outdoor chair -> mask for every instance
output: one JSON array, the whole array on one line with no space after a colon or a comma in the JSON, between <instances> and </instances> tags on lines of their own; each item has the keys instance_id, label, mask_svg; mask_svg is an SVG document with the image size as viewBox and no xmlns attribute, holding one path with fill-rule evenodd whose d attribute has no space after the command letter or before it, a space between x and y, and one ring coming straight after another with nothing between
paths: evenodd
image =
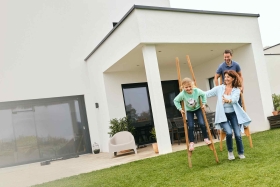
<instances>
[{"instance_id":1,"label":"outdoor chair","mask_svg":"<svg viewBox=\"0 0 280 187\"><path fill-rule=\"evenodd\" d=\"M111 138L110 139L108 143L109 149L109 153L115 154L113 155L116 156L118 151L128 150L133 149L136 155L137 153L134 136L129 132L127 131L122 131L117 133Z\"/></svg>"},{"instance_id":2,"label":"outdoor chair","mask_svg":"<svg viewBox=\"0 0 280 187\"><path fill-rule=\"evenodd\" d=\"M173 121L177 129L178 143L178 145L180 145L181 139L181 134L183 134L182 138L183 136L184 138L185 133L184 128L183 118L181 117L177 117L179 118L173 118Z\"/></svg>"},{"instance_id":3,"label":"outdoor chair","mask_svg":"<svg viewBox=\"0 0 280 187\"><path fill-rule=\"evenodd\" d=\"M174 134L175 132L178 138L178 131L176 127L175 128L170 119L167 120L168 124L169 130L171 140L171 144L175 143L174 142Z\"/></svg>"},{"instance_id":4,"label":"outdoor chair","mask_svg":"<svg viewBox=\"0 0 280 187\"><path fill-rule=\"evenodd\" d=\"M216 139L218 138L219 140L219 134L218 132L215 128L215 112L208 112L210 113L206 113L206 117L209 125L210 130L215 139Z\"/></svg>"},{"instance_id":5,"label":"outdoor chair","mask_svg":"<svg viewBox=\"0 0 280 187\"><path fill-rule=\"evenodd\" d=\"M197 119L194 119L194 132L192 133L194 133L196 144L198 141L199 138L202 142L202 131L200 127Z\"/></svg>"}]
</instances>

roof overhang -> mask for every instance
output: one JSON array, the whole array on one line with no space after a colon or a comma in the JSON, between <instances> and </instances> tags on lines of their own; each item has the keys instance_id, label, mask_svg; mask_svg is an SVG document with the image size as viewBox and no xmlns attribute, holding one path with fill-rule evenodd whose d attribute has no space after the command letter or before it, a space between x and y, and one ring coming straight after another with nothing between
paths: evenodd
<instances>
[{"instance_id":1,"label":"roof overhang","mask_svg":"<svg viewBox=\"0 0 280 187\"><path fill-rule=\"evenodd\" d=\"M261 41L258 23L259 14L249 14L222 12L166 8L142 6L135 5L131 9L122 19L107 35L91 53L84 60L91 64L101 72L121 71L132 70L143 63L142 45L155 45L156 47L159 66L171 63L177 56L184 60L186 55L190 55L191 60L196 62L201 63L208 59L214 58L222 54L224 49L236 49L243 45Z\"/></svg>"}]
</instances>

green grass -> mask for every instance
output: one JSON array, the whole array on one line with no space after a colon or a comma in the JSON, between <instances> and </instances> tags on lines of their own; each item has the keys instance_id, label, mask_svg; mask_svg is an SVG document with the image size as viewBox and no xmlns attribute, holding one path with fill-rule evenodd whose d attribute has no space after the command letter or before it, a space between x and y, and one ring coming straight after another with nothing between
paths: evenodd
<instances>
[{"instance_id":1,"label":"green grass","mask_svg":"<svg viewBox=\"0 0 280 187\"><path fill-rule=\"evenodd\" d=\"M219 151L219 143L215 143L215 147L219 158L219 164L216 163L213 153L207 146L197 147L192 156L192 168L188 168L188 163L186 151L181 151L138 161L101 170L75 176L47 183L36 186L45 187L78 186L77 187L85 186L102 187L117 187L121 186L136 187L174 186L178 187L185 186L215 186L224 186L228 187L233 186L280 186L279 174L280 168L280 129L279 129L252 134L254 148L250 148L248 138L243 136L244 147L246 159L241 160L237 157L236 148L234 153L237 158L232 161L227 160L227 154L225 142L223 142L224 152ZM234 141L234 148L236 147Z\"/></svg>"}]
</instances>

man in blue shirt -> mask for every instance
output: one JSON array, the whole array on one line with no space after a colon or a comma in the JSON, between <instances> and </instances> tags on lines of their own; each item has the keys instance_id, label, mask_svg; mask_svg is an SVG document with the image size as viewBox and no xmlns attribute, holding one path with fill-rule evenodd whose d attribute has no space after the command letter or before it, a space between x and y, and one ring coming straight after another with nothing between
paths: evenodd
<instances>
[{"instance_id":1,"label":"man in blue shirt","mask_svg":"<svg viewBox=\"0 0 280 187\"><path fill-rule=\"evenodd\" d=\"M239 75L241 79L241 83L242 87L240 88L242 93L244 89L243 83L243 79L241 71L241 69L238 63L232 60L232 52L229 50L225 50L224 53L224 62L220 64L216 72L214 79L215 85L217 86L219 85L218 80L219 77L222 76L222 83L224 80L224 71L228 70L232 70L236 71Z\"/></svg>"}]
</instances>

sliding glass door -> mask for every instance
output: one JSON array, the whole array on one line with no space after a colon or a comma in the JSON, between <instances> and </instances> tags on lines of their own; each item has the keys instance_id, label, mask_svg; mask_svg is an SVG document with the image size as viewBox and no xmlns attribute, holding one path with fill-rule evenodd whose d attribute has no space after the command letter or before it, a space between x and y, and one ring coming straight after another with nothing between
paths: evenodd
<instances>
[{"instance_id":1,"label":"sliding glass door","mask_svg":"<svg viewBox=\"0 0 280 187\"><path fill-rule=\"evenodd\" d=\"M135 128L135 132L134 136L137 144L139 145L151 143L155 141L151 136L150 132L154 124L152 113L151 105L149 95L148 87L147 83L136 83L134 84L123 84L122 86L125 108L127 117L131 119ZM173 103L173 99L179 94L178 81L162 81L162 85L163 97L164 99L167 118L181 117L181 113L177 110Z\"/></svg>"},{"instance_id":2,"label":"sliding glass door","mask_svg":"<svg viewBox=\"0 0 280 187\"><path fill-rule=\"evenodd\" d=\"M135 128L135 135L134 133L136 143L139 145L150 143L153 141L150 136L149 133L153 126L152 112L150 104L148 89L147 85L146 83L140 84L142 83L138 84L135 84L123 85L123 93L127 117L132 121L132 124Z\"/></svg>"},{"instance_id":3,"label":"sliding glass door","mask_svg":"<svg viewBox=\"0 0 280 187\"><path fill-rule=\"evenodd\" d=\"M52 159L56 159L64 157L70 157L79 154L87 153L91 152L91 146L83 98L82 96L72 96L74 97L69 97L35 100L14 102L0 103L0 167L20 164Z\"/></svg>"},{"instance_id":4,"label":"sliding glass door","mask_svg":"<svg viewBox=\"0 0 280 187\"><path fill-rule=\"evenodd\" d=\"M28 108L25 110L18 111L14 110L12 115L14 131L15 143L15 162L18 163L24 163L30 161L28 160L32 160L34 161L39 160L40 156L39 151L37 138L36 133L36 127L34 121L34 113L32 108Z\"/></svg>"}]
</instances>

